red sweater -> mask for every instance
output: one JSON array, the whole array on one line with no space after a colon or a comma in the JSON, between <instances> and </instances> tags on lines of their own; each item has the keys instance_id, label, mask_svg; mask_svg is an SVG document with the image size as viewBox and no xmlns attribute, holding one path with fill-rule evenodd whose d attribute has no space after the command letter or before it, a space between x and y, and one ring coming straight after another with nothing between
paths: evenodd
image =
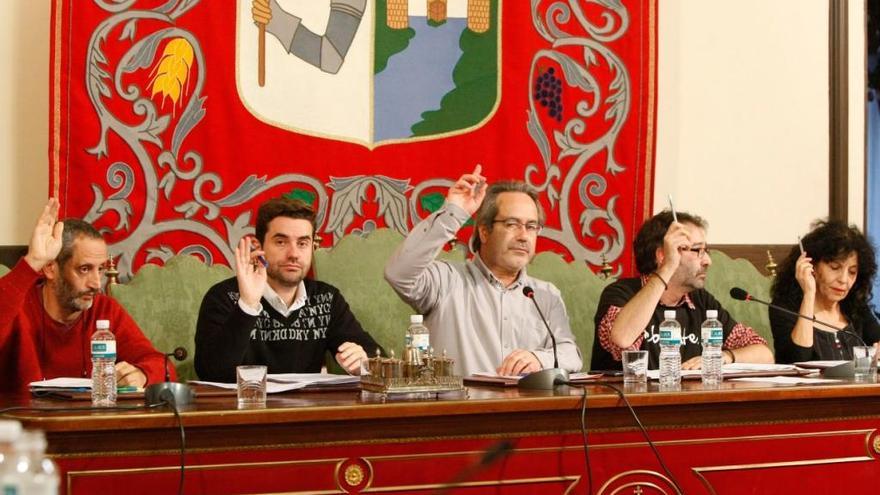
<instances>
[{"instance_id":1,"label":"red sweater","mask_svg":"<svg viewBox=\"0 0 880 495\"><path fill-rule=\"evenodd\" d=\"M87 310L70 326L55 321L44 310L41 299L40 273L35 272L22 258L8 274L0 279L0 378L0 391L24 391L30 382L59 377L91 377L90 337L96 328L96 319L108 319L117 342L117 361L125 361L141 369L147 375L147 384L164 381L164 356L156 351L127 312L112 298L99 294L94 298L92 306ZM173 380L175 378L174 366L170 366Z\"/></svg>"}]
</instances>

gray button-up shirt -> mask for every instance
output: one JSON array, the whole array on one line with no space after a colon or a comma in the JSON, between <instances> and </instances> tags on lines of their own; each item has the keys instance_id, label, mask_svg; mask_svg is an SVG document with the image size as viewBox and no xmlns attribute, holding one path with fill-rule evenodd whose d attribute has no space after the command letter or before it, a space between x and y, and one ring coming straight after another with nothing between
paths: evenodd
<instances>
[{"instance_id":1,"label":"gray button-up shirt","mask_svg":"<svg viewBox=\"0 0 880 495\"><path fill-rule=\"evenodd\" d=\"M553 284L529 277L524 268L511 286L505 287L483 263L478 255L464 263L455 263L434 259L446 241L451 240L470 216L457 205L447 204L415 226L387 263L384 276L402 299L425 317L425 324L430 331L431 345L438 354L445 350L455 361L455 372L464 376L479 372L495 372L506 356L516 349L530 350L539 360L543 368L553 368L553 352L551 339L533 303L524 296L523 287L530 286L534 291L535 299L546 317L556 339L559 366L570 371L579 371L584 364L569 325L567 313L559 291Z\"/></svg>"}]
</instances>

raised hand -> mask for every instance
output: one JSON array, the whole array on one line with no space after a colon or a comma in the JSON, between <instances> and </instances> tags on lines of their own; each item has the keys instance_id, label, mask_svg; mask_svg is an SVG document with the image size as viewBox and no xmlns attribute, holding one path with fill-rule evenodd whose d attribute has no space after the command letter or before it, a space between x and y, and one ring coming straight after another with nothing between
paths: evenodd
<instances>
[{"instance_id":1,"label":"raised hand","mask_svg":"<svg viewBox=\"0 0 880 495\"><path fill-rule=\"evenodd\" d=\"M47 264L55 259L61 250L62 244L63 222L58 222L59 201L55 198L50 198L40 215L35 226L29 245L28 252L25 257L25 261L37 272Z\"/></svg>"},{"instance_id":2,"label":"raised hand","mask_svg":"<svg viewBox=\"0 0 880 495\"><path fill-rule=\"evenodd\" d=\"M272 17L271 9L269 0L253 0L252 5L252 14L254 21L258 24L268 24Z\"/></svg>"},{"instance_id":3,"label":"raised hand","mask_svg":"<svg viewBox=\"0 0 880 495\"><path fill-rule=\"evenodd\" d=\"M447 202L458 206L465 210L468 214L473 215L477 210L485 197L486 189L486 179L481 174L481 165L477 165L472 173L462 175L450 188L447 195Z\"/></svg>"},{"instance_id":4,"label":"raised hand","mask_svg":"<svg viewBox=\"0 0 880 495\"><path fill-rule=\"evenodd\" d=\"M240 240L235 252L236 274L241 302L251 308L257 308L267 283L267 267L262 264L260 257L264 255L263 251L252 247L252 238L246 236Z\"/></svg>"},{"instance_id":5,"label":"raised hand","mask_svg":"<svg viewBox=\"0 0 880 495\"><path fill-rule=\"evenodd\" d=\"M681 259L681 251L690 247L691 243L687 229L683 224L676 222L672 222L667 230L663 240L663 259L661 263L661 268L669 270L669 273L674 272L679 266Z\"/></svg>"},{"instance_id":6,"label":"raised hand","mask_svg":"<svg viewBox=\"0 0 880 495\"><path fill-rule=\"evenodd\" d=\"M814 275L814 269L811 258L809 258L805 252L802 252L796 261L795 270L795 277L805 296L809 297L812 296L814 297L816 292L816 283Z\"/></svg>"}]
</instances>

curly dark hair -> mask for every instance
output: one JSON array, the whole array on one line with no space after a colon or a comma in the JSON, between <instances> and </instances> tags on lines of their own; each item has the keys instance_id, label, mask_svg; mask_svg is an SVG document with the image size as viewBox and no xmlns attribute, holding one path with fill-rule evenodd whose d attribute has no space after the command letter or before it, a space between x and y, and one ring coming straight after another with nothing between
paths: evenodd
<instances>
[{"instance_id":1,"label":"curly dark hair","mask_svg":"<svg viewBox=\"0 0 880 495\"><path fill-rule=\"evenodd\" d=\"M663 239L673 220L673 216L670 210L664 210L647 220L640 228L633 242L633 246L637 270L644 275L649 274L657 269L656 250L663 245ZM705 230L708 225L706 221L700 217L686 212L677 212L678 223L695 225Z\"/></svg>"},{"instance_id":2,"label":"curly dark hair","mask_svg":"<svg viewBox=\"0 0 880 495\"><path fill-rule=\"evenodd\" d=\"M261 243L265 243L265 237L268 231L268 226L271 221L277 217L284 217L307 220L311 223L313 236L316 228L316 215L314 209L306 203L300 200L283 197L277 197L268 200L260 205L257 209L255 231L255 236Z\"/></svg>"},{"instance_id":3,"label":"curly dark hair","mask_svg":"<svg viewBox=\"0 0 880 495\"><path fill-rule=\"evenodd\" d=\"M873 280L877 271L877 265L874 248L869 240L856 227L837 220L820 221L814 223L811 230L801 241L808 256L812 258L814 264L821 262L843 261L854 252L858 258L858 271L855 283L841 304L841 311L857 329L862 325L861 316L869 312L868 303L872 294ZM800 247L795 245L780 265L771 290L771 297L775 303L796 312L803 298L803 292L795 277L795 266L800 253Z\"/></svg>"}]
</instances>

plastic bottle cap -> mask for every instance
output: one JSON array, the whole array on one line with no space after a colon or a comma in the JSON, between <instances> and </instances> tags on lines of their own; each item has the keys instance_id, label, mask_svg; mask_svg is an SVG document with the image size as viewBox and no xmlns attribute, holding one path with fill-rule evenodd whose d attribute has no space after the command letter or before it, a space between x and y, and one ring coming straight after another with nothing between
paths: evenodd
<instances>
[{"instance_id":1,"label":"plastic bottle cap","mask_svg":"<svg viewBox=\"0 0 880 495\"><path fill-rule=\"evenodd\" d=\"M97 320L96 323L96 328L100 330L101 329L109 329L110 327L109 320Z\"/></svg>"},{"instance_id":2,"label":"plastic bottle cap","mask_svg":"<svg viewBox=\"0 0 880 495\"><path fill-rule=\"evenodd\" d=\"M718 311L716 310L708 310L707 309L706 314L707 319L716 319L718 315Z\"/></svg>"},{"instance_id":3,"label":"plastic bottle cap","mask_svg":"<svg viewBox=\"0 0 880 495\"><path fill-rule=\"evenodd\" d=\"M676 319L676 311L672 310L665 310L664 313L664 318L667 319Z\"/></svg>"},{"instance_id":4,"label":"plastic bottle cap","mask_svg":"<svg viewBox=\"0 0 880 495\"><path fill-rule=\"evenodd\" d=\"M22 426L18 421L6 420L0 420L0 442L14 442L20 437L22 430Z\"/></svg>"},{"instance_id":5,"label":"plastic bottle cap","mask_svg":"<svg viewBox=\"0 0 880 495\"><path fill-rule=\"evenodd\" d=\"M410 315L410 323L417 324L415 323L421 324L423 321L423 315L420 314Z\"/></svg>"}]
</instances>

